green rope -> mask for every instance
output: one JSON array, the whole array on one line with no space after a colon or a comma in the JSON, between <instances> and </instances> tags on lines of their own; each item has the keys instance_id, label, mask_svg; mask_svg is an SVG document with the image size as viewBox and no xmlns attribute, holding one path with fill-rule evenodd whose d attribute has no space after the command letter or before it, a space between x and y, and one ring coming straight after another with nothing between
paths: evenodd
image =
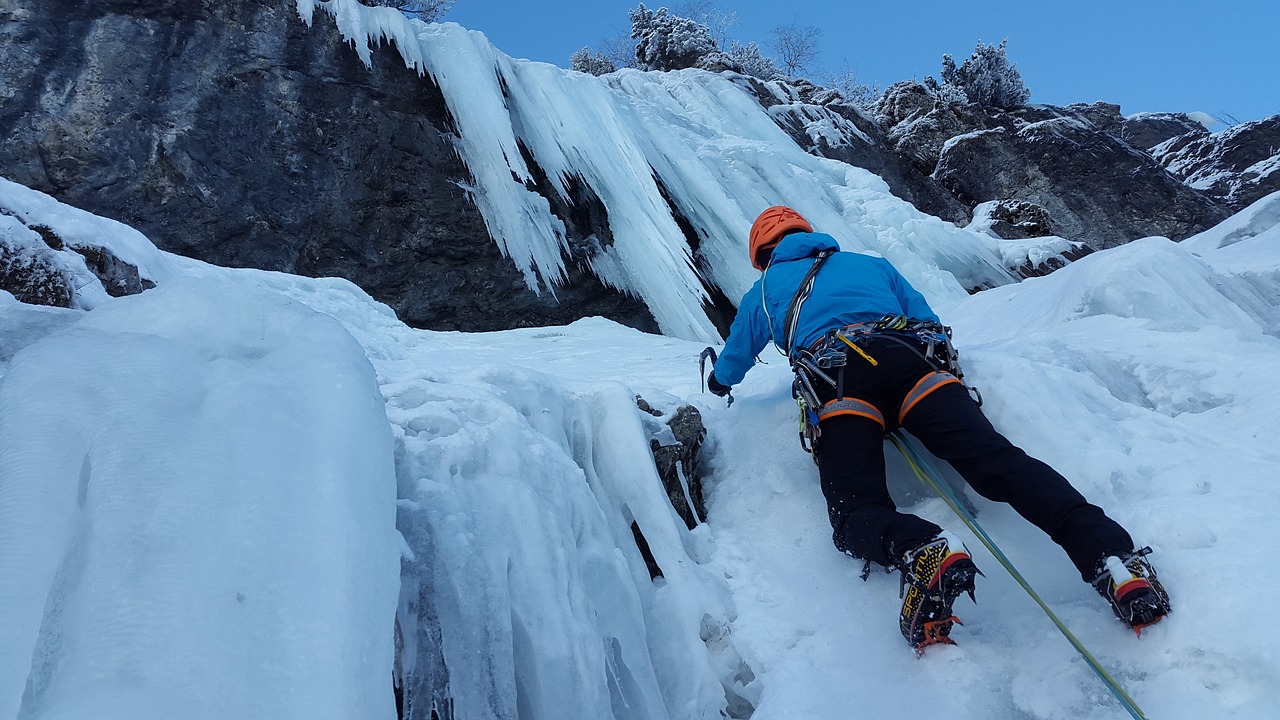
<instances>
[{"instance_id":1,"label":"green rope","mask_svg":"<svg viewBox=\"0 0 1280 720\"><path fill-rule=\"evenodd\" d=\"M888 435L889 439L902 454L919 480L936 492L1041 608L1121 704L1135 720L1146 720L1146 717L1133 699L1048 606L979 524L976 519L958 500L945 484L938 482L936 472L900 431L896 430Z\"/></svg>"}]
</instances>

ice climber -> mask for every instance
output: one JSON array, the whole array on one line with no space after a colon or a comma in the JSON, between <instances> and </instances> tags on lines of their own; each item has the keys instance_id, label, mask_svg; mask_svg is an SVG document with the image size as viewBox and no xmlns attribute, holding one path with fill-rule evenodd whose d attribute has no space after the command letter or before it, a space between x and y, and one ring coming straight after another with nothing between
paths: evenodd
<instances>
[{"instance_id":1,"label":"ice climber","mask_svg":"<svg viewBox=\"0 0 1280 720\"><path fill-rule=\"evenodd\" d=\"M886 259L840 250L832 236L816 232L804 218L789 207L775 206L762 211L749 232L749 258L762 277L745 293L723 349L708 380L708 389L724 397L743 377L770 340L787 356L796 375L795 396L817 419L805 432L818 466L836 547L847 554L902 572L905 592L899 627L917 652L930 644L950 641L953 601L964 592L972 597L977 569L962 542L936 524L897 509L887 490L883 449L886 433L900 427L921 441L933 455L950 463L977 492L990 500L1004 502L1059 543L1080 573L1110 604L1117 616L1136 631L1161 619L1170 609L1168 597L1146 556L1150 549L1135 550L1131 536L1048 465L1027 455L993 428L962 381L947 329L925 300Z\"/></svg>"}]
</instances>

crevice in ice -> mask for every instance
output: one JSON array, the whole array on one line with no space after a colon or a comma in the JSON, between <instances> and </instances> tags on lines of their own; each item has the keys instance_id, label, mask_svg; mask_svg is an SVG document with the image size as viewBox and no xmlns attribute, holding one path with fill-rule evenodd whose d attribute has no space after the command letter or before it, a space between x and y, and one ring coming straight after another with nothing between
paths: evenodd
<instances>
[{"instance_id":1,"label":"crevice in ice","mask_svg":"<svg viewBox=\"0 0 1280 720\"><path fill-rule=\"evenodd\" d=\"M541 654L539 653L530 630L513 607L511 617L513 665L516 671L514 675L517 717L521 720L533 720L542 716L535 708L545 703L538 703L537 691L542 685L538 679Z\"/></svg>"},{"instance_id":2,"label":"crevice in ice","mask_svg":"<svg viewBox=\"0 0 1280 720\"><path fill-rule=\"evenodd\" d=\"M668 188L655 170L653 178L661 197L667 205L673 219L685 238L692 258L696 276L705 292L702 308L721 338L727 338L731 324L737 312L736 305L730 297L711 279L713 275L710 260L701 251L702 237L687 216L681 212Z\"/></svg>"},{"instance_id":3,"label":"crevice in ice","mask_svg":"<svg viewBox=\"0 0 1280 720\"><path fill-rule=\"evenodd\" d=\"M565 244L568 256L579 268L590 271L592 260L614 244L614 235L610 222L608 209L586 179L578 172L559 177L555 183L534 156L524 140L518 139L517 147L531 177L521 181L529 191L538 194L546 200L553 215L563 223L565 231ZM616 288L631 296L635 294L625 289ZM601 282L609 285L602 277Z\"/></svg>"},{"instance_id":4,"label":"crevice in ice","mask_svg":"<svg viewBox=\"0 0 1280 720\"><path fill-rule=\"evenodd\" d=\"M633 520L631 523L631 530L637 546L646 564L651 580L656 580L663 577L663 573L655 558L647 540L639 527L637 522Z\"/></svg>"},{"instance_id":5,"label":"crevice in ice","mask_svg":"<svg viewBox=\"0 0 1280 720\"><path fill-rule=\"evenodd\" d=\"M87 452L82 462L78 483L78 515L73 536L49 589L39 630L33 652L31 666L18 714L19 718L42 717L50 689L54 686L67 659L68 649L63 629L72 625L65 620L71 605L80 593L79 589L86 567L88 550L92 529L89 514L84 511L92 468L89 456Z\"/></svg>"},{"instance_id":6,"label":"crevice in ice","mask_svg":"<svg viewBox=\"0 0 1280 720\"><path fill-rule=\"evenodd\" d=\"M643 690L625 661L619 641L614 637L605 637L603 641L606 666L606 677L610 698L613 720L647 720L650 716L645 710L643 703Z\"/></svg>"}]
</instances>

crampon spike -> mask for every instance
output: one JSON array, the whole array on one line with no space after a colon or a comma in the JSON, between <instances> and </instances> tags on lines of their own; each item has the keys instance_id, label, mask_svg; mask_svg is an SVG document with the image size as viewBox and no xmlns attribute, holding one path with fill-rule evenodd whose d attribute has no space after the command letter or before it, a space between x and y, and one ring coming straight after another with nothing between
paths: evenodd
<instances>
[{"instance_id":1,"label":"crampon spike","mask_svg":"<svg viewBox=\"0 0 1280 720\"><path fill-rule=\"evenodd\" d=\"M956 645L956 643L949 635L953 623L963 625L959 618L955 616L951 616L945 619L922 623L923 639L916 645L915 650L917 657L922 656L927 646L938 644Z\"/></svg>"}]
</instances>

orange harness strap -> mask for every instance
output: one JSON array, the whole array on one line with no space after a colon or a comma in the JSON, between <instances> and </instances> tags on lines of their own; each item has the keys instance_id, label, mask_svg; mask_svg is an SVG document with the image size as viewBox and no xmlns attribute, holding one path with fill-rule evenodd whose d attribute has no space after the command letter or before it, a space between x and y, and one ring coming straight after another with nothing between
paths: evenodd
<instances>
[{"instance_id":1,"label":"orange harness strap","mask_svg":"<svg viewBox=\"0 0 1280 720\"><path fill-rule=\"evenodd\" d=\"M962 383L957 377L949 373L943 372L933 372L926 375L908 392L903 401L898 419L900 425L908 412L926 396L943 386L954 383Z\"/></svg>"},{"instance_id":2,"label":"orange harness strap","mask_svg":"<svg viewBox=\"0 0 1280 720\"><path fill-rule=\"evenodd\" d=\"M819 421L832 417L846 415L858 416L870 419L877 423L884 429L885 425L883 416L872 404L853 398L844 398L829 401L818 412Z\"/></svg>"}]
</instances>

